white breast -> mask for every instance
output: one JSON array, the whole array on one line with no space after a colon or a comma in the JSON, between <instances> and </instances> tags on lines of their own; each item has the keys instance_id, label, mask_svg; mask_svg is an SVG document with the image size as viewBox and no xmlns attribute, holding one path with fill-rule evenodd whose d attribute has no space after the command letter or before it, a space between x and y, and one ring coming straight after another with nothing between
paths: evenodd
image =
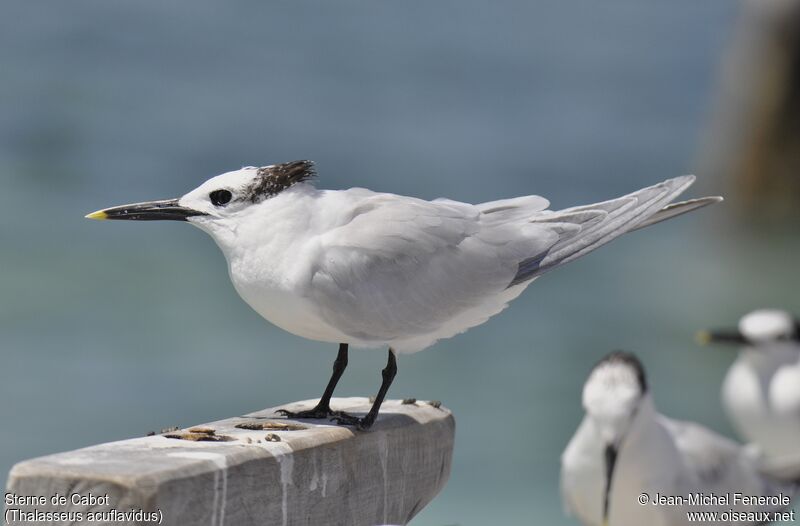
<instances>
[{"instance_id":1,"label":"white breast","mask_svg":"<svg viewBox=\"0 0 800 526\"><path fill-rule=\"evenodd\" d=\"M264 283L252 283L244 279L232 279L235 288L244 301L266 320L286 331L301 337L314 340L336 343L343 343L348 342L349 338L326 323L318 314L314 305L306 299L290 292L273 288Z\"/></svg>"},{"instance_id":2,"label":"white breast","mask_svg":"<svg viewBox=\"0 0 800 526\"><path fill-rule=\"evenodd\" d=\"M800 367L797 363L781 364L793 357L776 352L768 355L772 350L744 351L730 369L723 384L722 397L725 408L738 432L744 439L757 445L769 465L780 464L785 458L794 463L800 455L796 444L800 443Z\"/></svg>"}]
</instances>

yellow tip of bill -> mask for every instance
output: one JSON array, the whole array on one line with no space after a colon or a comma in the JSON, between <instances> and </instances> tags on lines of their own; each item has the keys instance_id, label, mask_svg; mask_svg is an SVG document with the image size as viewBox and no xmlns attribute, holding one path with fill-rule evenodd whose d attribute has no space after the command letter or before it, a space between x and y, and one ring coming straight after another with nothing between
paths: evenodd
<instances>
[{"instance_id":1,"label":"yellow tip of bill","mask_svg":"<svg viewBox=\"0 0 800 526\"><path fill-rule=\"evenodd\" d=\"M97 220L104 220L108 218L107 214L102 210L98 211L96 211L86 215L85 218Z\"/></svg>"},{"instance_id":2,"label":"yellow tip of bill","mask_svg":"<svg viewBox=\"0 0 800 526\"><path fill-rule=\"evenodd\" d=\"M711 341L711 336L710 332L706 331L698 331L695 335L695 341L700 345L708 345Z\"/></svg>"}]
</instances>

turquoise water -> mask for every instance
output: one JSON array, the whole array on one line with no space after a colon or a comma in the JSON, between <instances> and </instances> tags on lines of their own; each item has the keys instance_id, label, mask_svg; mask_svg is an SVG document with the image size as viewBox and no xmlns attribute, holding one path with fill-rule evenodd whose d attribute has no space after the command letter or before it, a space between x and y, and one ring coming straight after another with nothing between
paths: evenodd
<instances>
[{"instance_id":1,"label":"turquoise water","mask_svg":"<svg viewBox=\"0 0 800 526\"><path fill-rule=\"evenodd\" d=\"M8 0L0 6L0 181L0 269L0 473L25 458L136 435L168 426L203 422L320 394L336 347L299 339L265 323L238 298L227 278L224 260L209 238L185 224L105 224L83 220L84 213L118 203L180 195L211 175L239 167L306 158L317 160L321 187L361 186L430 198L441 196L475 202L532 193L547 195L556 208L605 199L691 170L711 105L715 75L736 18L736 4L719 0L645 6L641 1L384 3L151 1L128 3ZM580 387L593 363L612 348L638 351L648 368L658 406L669 415L697 420L730 435L718 401L719 384L733 355L717 350L697 350L690 339L695 329L729 323L754 306L775 305L800 310L791 287L800 250L797 238L743 230L723 205L632 235L537 282L506 311L484 325L401 361L391 396L441 400L456 413L458 425L454 467L447 489L415 520L415 525L575 524L563 516L558 495L558 457L581 418ZM382 352L354 352L338 395L370 395L378 388ZM722 191L729 183L702 176L693 195Z\"/></svg>"}]
</instances>

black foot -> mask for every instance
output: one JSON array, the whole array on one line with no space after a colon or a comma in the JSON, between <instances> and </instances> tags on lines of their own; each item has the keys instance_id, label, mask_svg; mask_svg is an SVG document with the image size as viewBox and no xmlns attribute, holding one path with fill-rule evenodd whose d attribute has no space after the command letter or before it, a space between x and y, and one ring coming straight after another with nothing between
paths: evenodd
<instances>
[{"instance_id":1,"label":"black foot","mask_svg":"<svg viewBox=\"0 0 800 526\"><path fill-rule=\"evenodd\" d=\"M344 415L344 413L340 411L334 411L327 407L317 406L309 410L299 411L295 412L284 409L279 409L275 411L278 413L289 418L304 419L328 419Z\"/></svg>"},{"instance_id":2,"label":"black foot","mask_svg":"<svg viewBox=\"0 0 800 526\"><path fill-rule=\"evenodd\" d=\"M360 430L366 430L370 428L374 422L374 418L370 420L369 415L362 418L356 417L347 413L341 412L342 413L333 417L330 419L340 425L353 426Z\"/></svg>"}]
</instances>

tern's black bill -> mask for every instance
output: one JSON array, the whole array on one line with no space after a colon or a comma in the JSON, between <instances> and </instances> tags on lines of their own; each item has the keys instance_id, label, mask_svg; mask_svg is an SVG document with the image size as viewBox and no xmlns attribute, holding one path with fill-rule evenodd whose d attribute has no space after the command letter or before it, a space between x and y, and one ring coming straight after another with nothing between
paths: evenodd
<instances>
[{"instance_id":1,"label":"tern's black bill","mask_svg":"<svg viewBox=\"0 0 800 526\"><path fill-rule=\"evenodd\" d=\"M177 199L154 201L130 204L101 210L85 216L90 219L107 220L136 220L140 221L161 220L172 220L185 221L190 217L195 216L208 215L203 212L180 206Z\"/></svg>"},{"instance_id":2,"label":"tern's black bill","mask_svg":"<svg viewBox=\"0 0 800 526\"><path fill-rule=\"evenodd\" d=\"M722 344L743 345L748 343L746 338L737 330L714 330L710 331L703 331L697 334L697 340L702 344L708 344L715 343Z\"/></svg>"}]
</instances>

